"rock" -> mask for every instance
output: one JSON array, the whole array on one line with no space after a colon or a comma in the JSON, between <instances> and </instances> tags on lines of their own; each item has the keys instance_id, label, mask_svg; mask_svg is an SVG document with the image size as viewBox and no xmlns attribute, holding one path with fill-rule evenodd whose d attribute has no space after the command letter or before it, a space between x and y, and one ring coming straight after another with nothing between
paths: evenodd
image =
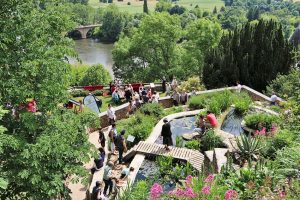
<instances>
[{"instance_id":1,"label":"rock","mask_svg":"<svg viewBox=\"0 0 300 200\"><path fill-rule=\"evenodd\" d=\"M185 140L191 140L195 138L195 137L199 137L200 135L200 133L196 132L192 132L194 133L188 133L182 134L182 138Z\"/></svg>"}]
</instances>

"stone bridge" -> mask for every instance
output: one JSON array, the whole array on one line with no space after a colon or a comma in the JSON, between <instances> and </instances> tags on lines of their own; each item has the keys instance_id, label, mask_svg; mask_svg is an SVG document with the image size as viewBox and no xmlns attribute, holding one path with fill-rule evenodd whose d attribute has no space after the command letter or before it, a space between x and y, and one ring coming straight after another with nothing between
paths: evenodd
<instances>
[{"instance_id":1,"label":"stone bridge","mask_svg":"<svg viewBox=\"0 0 300 200\"><path fill-rule=\"evenodd\" d=\"M102 25L100 24L94 24L96 25L92 25L80 26L74 29L80 32L81 33L81 37L82 39L86 39L87 37L87 33L91 30L96 27L100 27Z\"/></svg>"}]
</instances>

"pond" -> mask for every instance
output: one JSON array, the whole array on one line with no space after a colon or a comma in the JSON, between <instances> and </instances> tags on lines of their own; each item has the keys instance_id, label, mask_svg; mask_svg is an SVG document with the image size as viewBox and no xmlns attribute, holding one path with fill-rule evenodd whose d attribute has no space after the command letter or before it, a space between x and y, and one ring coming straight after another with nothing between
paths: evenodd
<instances>
[{"instance_id":1,"label":"pond","mask_svg":"<svg viewBox=\"0 0 300 200\"><path fill-rule=\"evenodd\" d=\"M232 109L227 115L221 127L221 131L222 130L226 132L230 133L236 136L238 136L243 133L244 133L244 129L242 127L241 123L243 120L242 116L241 116L237 114L236 113L234 109Z\"/></svg>"},{"instance_id":2,"label":"pond","mask_svg":"<svg viewBox=\"0 0 300 200\"><path fill-rule=\"evenodd\" d=\"M188 133L193 133L195 128L196 128L195 121L196 123L196 117L195 115L193 116L188 116L174 119L170 121L170 123L171 127L173 144L176 144L176 137L181 137L183 134ZM162 144L162 139L160 138L158 138L156 142Z\"/></svg>"}]
</instances>

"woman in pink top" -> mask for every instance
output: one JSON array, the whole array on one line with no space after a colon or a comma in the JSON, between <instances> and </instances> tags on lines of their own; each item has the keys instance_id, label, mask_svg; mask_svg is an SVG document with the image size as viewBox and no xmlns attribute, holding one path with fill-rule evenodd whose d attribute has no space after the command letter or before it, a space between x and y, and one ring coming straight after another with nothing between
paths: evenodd
<instances>
[{"instance_id":1,"label":"woman in pink top","mask_svg":"<svg viewBox=\"0 0 300 200\"><path fill-rule=\"evenodd\" d=\"M211 111L207 111L206 121L205 125L206 127L215 128L218 126L218 122L215 116Z\"/></svg>"}]
</instances>

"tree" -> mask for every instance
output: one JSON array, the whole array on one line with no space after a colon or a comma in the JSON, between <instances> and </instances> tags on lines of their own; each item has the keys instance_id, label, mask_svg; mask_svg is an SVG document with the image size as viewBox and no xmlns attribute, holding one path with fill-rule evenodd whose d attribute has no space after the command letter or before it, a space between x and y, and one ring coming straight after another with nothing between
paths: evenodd
<instances>
[{"instance_id":1,"label":"tree","mask_svg":"<svg viewBox=\"0 0 300 200\"><path fill-rule=\"evenodd\" d=\"M223 35L219 46L209 52L205 59L205 64L203 72L203 80L207 88L215 88L234 84L238 80L242 83L260 91L265 90L267 83L274 79L279 72L284 74L288 72L293 61L292 45L287 42L284 38L281 26L277 23L272 21L265 21L261 20L257 23L253 24L248 23L241 28L237 28L234 32L230 32L229 34Z\"/></svg>"},{"instance_id":2,"label":"tree","mask_svg":"<svg viewBox=\"0 0 300 200\"><path fill-rule=\"evenodd\" d=\"M173 6L170 10L169 8L169 12L171 15L176 14L180 15L184 13L185 11L185 7L177 5Z\"/></svg>"},{"instance_id":3,"label":"tree","mask_svg":"<svg viewBox=\"0 0 300 200\"><path fill-rule=\"evenodd\" d=\"M117 6L113 4L107 7L103 15L102 21L102 25L100 29L100 34L99 32L98 37L103 41L110 42L114 42L118 40L119 35L124 29L129 21L130 21L131 17L129 14L120 12Z\"/></svg>"},{"instance_id":4,"label":"tree","mask_svg":"<svg viewBox=\"0 0 300 200\"><path fill-rule=\"evenodd\" d=\"M213 14L217 14L217 7L215 5L213 12Z\"/></svg>"},{"instance_id":5,"label":"tree","mask_svg":"<svg viewBox=\"0 0 300 200\"><path fill-rule=\"evenodd\" d=\"M170 1L166 0L161 0L156 4L155 11L158 12L167 12L171 9L172 5Z\"/></svg>"},{"instance_id":6,"label":"tree","mask_svg":"<svg viewBox=\"0 0 300 200\"><path fill-rule=\"evenodd\" d=\"M143 12L148 14L149 11L148 10L147 0L144 0L143 8Z\"/></svg>"},{"instance_id":7,"label":"tree","mask_svg":"<svg viewBox=\"0 0 300 200\"><path fill-rule=\"evenodd\" d=\"M248 21L258 20L260 16L260 11L258 7L251 7L248 11L247 15Z\"/></svg>"},{"instance_id":8,"label":"tree","mask_svg":"<svg viewBox=\"0 0 300 200\"><path fill-rule=\"evenodd\" d=\"M68 2L76 4L82 4L87 5L89 0L68 0Z\"/></svg>"},{"instance_id":9,"label":"tree","mask_svg":"<svg viewBox=\"0 0 300 200\"><path fill-rule=\"evenodd\" d=\"M86 121L99 121L95 115L87 120L86 114L76 115L74 113L58 109L58 105L68 100L68 92L70 67L65 61L65 56L74 56L75 54L72 48L72 41L64 36L67 31L72 29L74 25L64 7L59 1L47 1L42 6L34 0L8 0L1 3L0 11L0 25L2 29L0 36L1 40L0 49L0 76L1 80L0 97L0 105L6 105L10 112L5 114L0 122L0 128L5 124L6 130L0 129L0 174L8 183L6 191L0 190L0 199L70 199L68 191L65 185L68 177L73 176L77 178L86 177L86 172L82 165L90 159L92 145L88 141L84 126L92 125ZM39 113L32 113L22 108L21 103L25 103L35 97ZM4 112L0 109L1 117Z\"/></svg>"},{"instance_id":10,"label":"tree","mask_svg":"<svg viewBox=\"0 0 300 200\"><path fill-rule=\"evenodd\" d=\"M221 27L219 23L213 22L207 19L198 19L193 21L187 26L186 31L186 41L184 45L184 46L187 50L189 53L189 57L185 57L187 64L185 65L190 65L191 69L196 72L196 71L201 72L202 70L204 58L203 57L208 50L218 45L219 41L221 37Z\"/></svg>"},{"instance_id":11,"label":"tree","mask_svg":"<svg viewBox=\"0 0 300 200\"><path fill-rule=\"evenodd\" d=\"M108 70L103 67L103 65L99 64L98 64L90 67L89 67L80 81L80 85L105 85L109 84L112 80L111 76L108 71Z\"/></svg>"},{"instance_id":12,"label":"tree","mask_svg":"<svg viewBox=\"0 0 300 200\"><path fill-rule=\"evenodd\" d=\"M157 14L148 15L143 18L138 28L133 33L130 37L122 36L119 41L115 45L113 51L113 58L115 62L113 68L114 74L116 78L120 78L126 81L152 81L160 78L164 75L170 75L170 69L178 65L179 54L179 50L177 47L177 42L181 35L181 30L180 21L178 16L172 16L167 13L157 13Z\"/></svg>"}]
</instances>

